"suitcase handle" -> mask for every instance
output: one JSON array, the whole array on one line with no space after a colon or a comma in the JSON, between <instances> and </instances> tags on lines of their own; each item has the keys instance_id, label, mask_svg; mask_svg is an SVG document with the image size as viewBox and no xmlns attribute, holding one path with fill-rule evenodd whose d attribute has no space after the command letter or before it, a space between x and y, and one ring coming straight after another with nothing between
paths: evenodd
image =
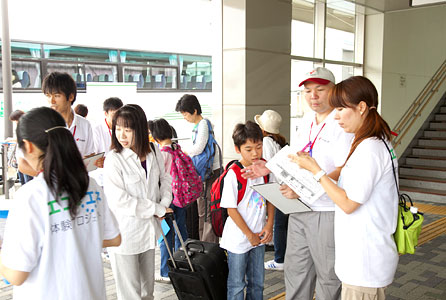
<instances>
[{"instance_id":1,"label":"suitcase handle","mask_svg":"<svg viewBox=\"0 0 446 300\"><path fill-rule=\"evenodd\" d=\"M177 234L179 239L186 258L188 262L191 272L195 272L189 255L187 252L186 247L175 219L173 213L166 213L165 216L167 218L171 218L172 220L173 226ZM170 257L173 263L175 269L177 269L177 267L172 253L171 253L169 244L165 235L162 229L159 220L157 223L160 229Z\"/></svg>"},{"instance_id":2,"label":"suitcase handle","mask_svg":"<svg viewBox=\"0 0 446 300\"><path fill-rule=\"evenodd\" d=\"M187 248L187 250L191 250L193 252L197 252L195 251L193 250L198 250L198 253L205 253L205 248L203 244L200 244L193 241L186 241L186 245L185 245ZM195 245L200 247L201 249L194 247L190 247L190 245Z\"/></svg>"}]
</instances>

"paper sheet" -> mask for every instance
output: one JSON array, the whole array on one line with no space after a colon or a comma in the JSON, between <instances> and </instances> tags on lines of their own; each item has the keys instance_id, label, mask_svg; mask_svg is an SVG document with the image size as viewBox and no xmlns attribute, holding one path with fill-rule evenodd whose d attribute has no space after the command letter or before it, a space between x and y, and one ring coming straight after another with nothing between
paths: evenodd
<instances>
[{"instance_id":1,"label":"paper sheet","mask_svg":"<svg viewBox=\"0 0 446 300\"><path fill-rule=\"evenodd\" d=\"M280 185L275 182L263 184L255 185L251 186L255 190L265 198L271 203L278 209L282 211L284 214L288 214L292 213L312 211L308 206L298 199L288 199L282 195L279 189Z\"/></svg>"},{"instance_id":2,"label":"paper sheet","mask_svg":"<svg viewBox=\"0 0 446 300\"><path fill-rule=\"evenodd\" d=\"M278 182L282 182L286 184L296 192L306 203L311 204L323 195L325 192L321 185L314 179L312 173L299 167L296 163L291 162L287 155L297 153L288 146L285 146L272 158L266 163L266 167L273 172Z\"/></svg>"}]
</instances>

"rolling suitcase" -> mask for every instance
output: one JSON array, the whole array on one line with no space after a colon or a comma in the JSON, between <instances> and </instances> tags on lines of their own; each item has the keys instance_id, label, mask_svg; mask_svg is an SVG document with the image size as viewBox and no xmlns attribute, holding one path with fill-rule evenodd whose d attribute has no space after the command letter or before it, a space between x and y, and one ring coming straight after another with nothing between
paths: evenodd
<instances>
[{"instance_id":1,"label":"rolling suitcase","mask_svg":"<svg viewBox=\"0 0 446 300\"><path fill-rule=\"evenodd\" d=\"M217 244L188 239L184 242L172 214L165 215L172 218L174 228L179 238L182 247L172 254L168 242L163 232L164 241L170 257L168 261L169 270L169 277L177 295L179 300L197 300L201 299L212 300L225 300L227 296L227 281L228 273L227 256L224 250Z\"/></svg>"}]
</instances>

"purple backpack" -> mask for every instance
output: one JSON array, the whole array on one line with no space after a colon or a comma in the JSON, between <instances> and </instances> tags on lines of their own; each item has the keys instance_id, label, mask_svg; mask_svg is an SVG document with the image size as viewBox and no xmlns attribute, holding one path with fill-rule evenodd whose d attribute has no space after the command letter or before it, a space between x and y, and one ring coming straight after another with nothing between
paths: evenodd
<instances>
[{"instance_id":1,"label":"purple backpack","mask_svg":"<svg viewBox=\"0 0 446 300\"><path fill-rule=\"evenodd\" d=\"M180 145L173 142L171 146L164 146L161 151L169 153L172 155L172 162L170 174L172 178L172 191L174 196L173 203L176 206L182 208L194 202L201 195L202 189L202 181L198 175L190 157L182 152Z\"/></svg>"}]
</instances>

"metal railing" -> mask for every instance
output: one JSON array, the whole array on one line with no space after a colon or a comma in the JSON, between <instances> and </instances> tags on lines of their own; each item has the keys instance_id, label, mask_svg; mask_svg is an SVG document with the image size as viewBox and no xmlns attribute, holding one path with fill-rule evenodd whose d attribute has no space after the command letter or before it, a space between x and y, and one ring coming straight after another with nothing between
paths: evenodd
<instances>
[{"instance_id":1,"label":"metal railing","mask_svg":"<svg viewBox=\"0 0 446 300\"><path fill-rule=\"evenodd\" d=\"M398 122L392 130L399 135L392 140L394 148L401 144L402 141L405 136L414 123L421 114L426 106L432 99L434 95L438 92L440 86L445 82L446 78L446 60L445 60L411 105L403 115L403 116Z\"/></svg>"}]
</instances>

